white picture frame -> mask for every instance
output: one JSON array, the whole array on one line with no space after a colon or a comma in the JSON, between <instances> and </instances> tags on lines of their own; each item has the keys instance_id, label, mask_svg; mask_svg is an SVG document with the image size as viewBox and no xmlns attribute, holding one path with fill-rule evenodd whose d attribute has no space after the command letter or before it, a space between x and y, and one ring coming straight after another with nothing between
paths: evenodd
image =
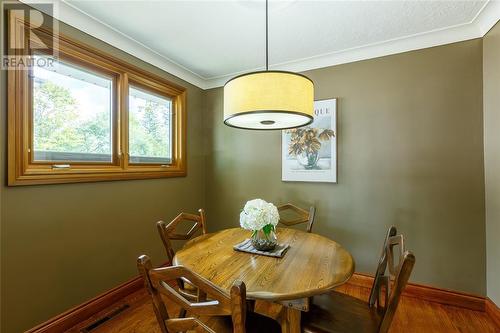
<instances>
[{"instance_id":1,"label":"white picture frame","mask_svg":"<svg viewBox=\"0 0 500 333\"><path fill-rule=\"evenodd\" d=\"M282 181L313 182L320 182L337 183L337 98L332 99L318 100L314 102L314 120L312 124L296 129L282 131Z\"/></svg>"}]
</instances>

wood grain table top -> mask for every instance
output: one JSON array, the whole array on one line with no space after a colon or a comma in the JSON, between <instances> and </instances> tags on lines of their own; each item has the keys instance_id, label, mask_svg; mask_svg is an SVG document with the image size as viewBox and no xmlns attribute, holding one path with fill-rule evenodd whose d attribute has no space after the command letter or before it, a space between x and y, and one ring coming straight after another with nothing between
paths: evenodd
<instances>
[{"instance_id":1,"label":"wood grain table top","mask_svg":"<svg viewBox=\"0 0 500 333\"><path fill-rule=\"evenodd\" d=\"M354 262L350 253L337 243L322 236L293 229L283 228L277 228L278 243L290 243L290 248L282 259L240 252L233 250L234 245L250 237L250 231L239 228L233 228L210 234L202 235L185 244L183 248L176 253L173 261L175 265L182 265L204 277L222 289L228 291L235 280L240 279L246 284L247 298L275 301L291 300L308 297L324 293L346 282L352 275L354 271Z\"/></svg>"}]
</instances>

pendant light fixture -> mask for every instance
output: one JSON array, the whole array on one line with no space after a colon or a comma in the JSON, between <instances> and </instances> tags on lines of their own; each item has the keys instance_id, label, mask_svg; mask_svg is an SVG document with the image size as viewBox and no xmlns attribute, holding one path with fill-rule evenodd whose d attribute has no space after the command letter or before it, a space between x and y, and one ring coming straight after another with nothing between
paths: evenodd
<instances>
[{"instance_id":1,"label":"pendant light fixture","mask_svg":"<svg viewBox=\"0 0 500 333\"><path fill-rule=\"evenodd\" d=\"M276 130L300 127L310 124L313 120L314 86L313 81L303 75L291 72L269 70L268 53L268 0L266 0L266 70L244 74L230 79L224 86L224 123L229 126L244 129L267 130Z\"/></svg>"}]
</instances>

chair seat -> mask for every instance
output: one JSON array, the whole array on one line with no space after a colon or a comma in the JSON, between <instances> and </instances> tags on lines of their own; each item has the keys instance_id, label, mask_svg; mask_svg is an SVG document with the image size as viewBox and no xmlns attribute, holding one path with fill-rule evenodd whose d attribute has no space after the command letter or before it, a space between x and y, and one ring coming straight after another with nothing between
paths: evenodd
<instances>
[{"instance_id":1,"label":"chair seat","mask_svg":"<svg viewBox=\"0 0 500 333\"><path fill-rule=\"evenodd\" d=\"M365 333L374 332L378 332L379 325L381 319L375 308L370 308L367 303L351 296L337 292L330 293L313 297L309 312L302 313L302 326L304 332L315 333L333 332L354 333L360 332Z\"/></svg>"}]
</instances>

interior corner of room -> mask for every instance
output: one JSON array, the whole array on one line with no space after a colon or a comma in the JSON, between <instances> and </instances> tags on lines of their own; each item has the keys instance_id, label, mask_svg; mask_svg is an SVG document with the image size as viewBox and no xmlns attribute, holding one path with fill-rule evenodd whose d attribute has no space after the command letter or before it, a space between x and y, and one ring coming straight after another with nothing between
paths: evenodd
<instances>
[{"instance_id":1,"label":"interior corner of room","mask_svg":"<svg viewBox=\"0 0 500 333\"><path fill-rule=\"evenodd\" d=\"M386 232L392 225L405 236L405 246L415 254L416 260L392 332L416 331L408 324L413 316L426 319L426 331L444 332L441 320L450 325L449 332L472 332L480 326L485 332L500 330L500 32L500 1L443 2L430 0L427 7L416 2L370 2L365 4L350 2L269 1L269 39L262 20L264 1L219 3L215 1L185 2L151 1L143 4L125 1L96 2L56 0L61 53L70 65L56 70L119 93L109 96L109 149L94 154L105 161L77 160L76 164L23 150L23 140L30 141L34 127L28 107L25 115L9 103L28 103L21 91L36 74L17 74L17 69L0 70L0 332L114 332L110 327L84 331L117 309L138 317L147 314L154 326L141 328L140 321L123 320L116 332L159 332L148 292L138 274L136 259L146 253L155 267L174 264L158 234L157 221L173 222L182 212L201 229L202 237L225 237L238 244L241 213L249 199L261 198L278 206L286 203L312 226L303 236L332 241L353 256L353 270L338 290L368 298ZM223 85L243 74L289 71L314 82L313 101L335 100L335 180L284 179L284 157L288 152L286 130L262 131L232 127L226 111L229 96ZM140 154L151 142L129 117L133 106L125 98L146 98L148 103L167 103L169 148L154 156ZM367 41L385 29L349 31L349 22L332 11L350 13L353 17L367 18L362 11L400 15L430 17L407 27L401 18L391 22L405 31L384 40ZM338 37L345 49L328 49L334 25L326 32L303 29L291 36L286 34L287 17L299 8L312 26L314 14L325 25L331 15L345 26L337 33L352 36L352 43ZM2 44L7 45L7 6L13 4L26 11L28 1L2 1ZM298 230L281 221L277 228L278 242ZM304 171L319 170L320 156L296 164ZM290 308L309 307L309 297L299 296L308 303L277 301L271 304ZM276 119L256 118L259 126L279 124L281 113ZM447 21L419 32L409 29L440 20ZM172 10L171 25L161 21L159 11ZM422 312L415 315L410 311L416 299L425 303ZM226 29L208 27L216 18L227 23ZM32 4L41 17L50 17L43 5ZM249 276L246 290L258 309ZM222 51L232 39L239 50ZM315 50L308 52L299 49L293 39ZM381 17L373 17L373 24L384 26ZM19 121L19 134L11 127L14 120ZM296 60L286 54L291 44L294 53ZM231 285L219 297L230 297ZM468 321L475 326L452 325ZM175 260L190 262L179 254ZM176 251L187 245L175 243ZM76 98L87 98L81 90ZM135 134L139 145L130 141ZM471 313L458 313L464 307Z\"/></svg>"}]
</instances>

